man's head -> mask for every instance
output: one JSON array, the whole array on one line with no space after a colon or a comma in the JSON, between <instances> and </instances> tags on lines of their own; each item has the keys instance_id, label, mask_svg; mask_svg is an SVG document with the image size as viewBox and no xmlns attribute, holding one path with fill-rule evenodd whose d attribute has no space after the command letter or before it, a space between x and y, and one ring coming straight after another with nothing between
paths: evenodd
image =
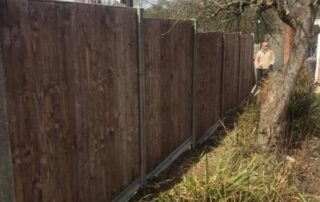
<instances>
[{"instance_id":1,"label":"man's head","mask_svg":"<svg viewBox=\"0 0 320 202\"><path fill-rule=\"evenodd\" d=\"M261 49L266 50L270 49L269 48L269 46L268 42L262 42L261 47Z\"/></svg>"}]
</instances>

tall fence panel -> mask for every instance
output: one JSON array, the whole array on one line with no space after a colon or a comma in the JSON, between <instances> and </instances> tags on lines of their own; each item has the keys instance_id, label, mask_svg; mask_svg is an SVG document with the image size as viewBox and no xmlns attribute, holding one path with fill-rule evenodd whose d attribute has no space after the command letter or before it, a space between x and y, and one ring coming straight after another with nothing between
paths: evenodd
<instances>
[{"instance_id":1,"label":"tall fence panel","mask_svg":"<svg viewBox=\"0 0 320 202\"><path fill-rule=\"evenodd\" d=\"M194 21L187 20L143 19L143 12L138 15L136 9L77 3L30 0L20 4L14 0L5 19L0 18L0 42L1 46L0 71L0 136L3 153L1 157L6 163L0 162L0 193L8 193L0 199L16 198L17 202L28 201L110 201L114 199L124 201L149 177L153 175L176 159L191 143L192 138L204 139L205 135L225 112L236 106L249 95L254 78L252 68L253 37L249 35L214 33L195 33ZM0 3L1 11L8 9ZM148 169L145 174L145 163ZM12 169L10 164L12 158Z\"/></svg>"},{"instance_id":2,"label":"tall fence panel","mask_svg":"<svg viewBox=\"0 0 320 202\"><path fill-rule=\"evenodd\" d=\"M28 10L23 12L28 14L27 18L21 20L21 30L13 30L9 33L10 39L3 47L4 56L3 61L6 72L6 95L9 129L12 147L16 197L17 201L109 201L124 188L139 177L139 125L138 102L138 70L137 17L135 9L105 7L97 5L50 2L29 1Z\"/></svg>"},{"instance_id":3,"label":"tall fence panel","mask_svg":"<svg viewBox=\"0 0 320 202\"><path fill-rule=\"evenodd\" d=\"M146 80L146 128L145 132L146 136L147 156L147 169L149 172L163 160L175 149L186 140L191 137L192 131L192 67L193 45L193 28L192 21L161 20L159 19L145 19L145 58Z\"/></svg>"},{"instance_id":4,"label":"tall fence panel","mask_svg":"<svg viewBox=\"0 0 320 202\"><path fill-rule=\"evenodd\" d=\"M239 85L239 95L238 102L240 102L249 96L251 90L254 77L253 66L253 36L250 34L243 34L241 35L240 36L240 56Z\"/></svg>"},{"instance_id":5,"label":"tall fence panel","mask_svg":"<svg viewBox=\"0 0 320 202\"><path fill-rule=\"evenodd\" d=\"M239 81L239 49L240 51L239 45L240 47L239 38L240 34L238 33L225 33L224 36L224 54L223 65L224 63L223 70L223 76L222 99L222 114L223 114L227 111L237 106L238 101Z\"/></svg>"},{"instance_id":6,"label":"tall fence panel","mask_svg":"<svg viewBox=\"0 0 320 202\"><path fill-rule=\"evenodd\" d=\"M196 65L194 73L195 75L194 84L195 88L194 97L194 133L198 139L205 134L207 130L217 122L220 117L221 109L221 91L222 77L223 45L223 33L216 32L218 33L198 33L196 39L197 37L196 58Z\"/></svg>"}]
</instances>

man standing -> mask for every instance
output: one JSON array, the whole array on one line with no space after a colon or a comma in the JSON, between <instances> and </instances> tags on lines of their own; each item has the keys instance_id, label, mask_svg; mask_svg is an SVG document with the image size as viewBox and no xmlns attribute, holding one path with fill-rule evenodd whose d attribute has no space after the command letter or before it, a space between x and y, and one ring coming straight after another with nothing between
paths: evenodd
<instances>
[{"instance_id":1,"label":"man standing","mask_svg":"<svg viewBox=\"0 0 320 202\"><path fill-rule=\"evenodd\" d=\"M261 47L261 48L256 54L254 64L256 71L257 81L264 80L268 77L269 72L272 71L275 61L275 57L273 52L270 48L268 43L266 42L262 42Z\"/></svg>"}]
</instances>

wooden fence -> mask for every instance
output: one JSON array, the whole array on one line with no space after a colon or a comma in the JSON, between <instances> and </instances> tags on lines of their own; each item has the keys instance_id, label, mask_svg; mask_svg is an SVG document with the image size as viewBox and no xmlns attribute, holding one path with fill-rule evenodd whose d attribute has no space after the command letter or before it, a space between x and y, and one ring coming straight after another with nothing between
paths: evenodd
<instances>
[{"instance_id":1,"label":"wooden fence","mask_svg":"<svg viewBox=\"0 0 320 202\"><path fill-rule=\"evenodd\" d=\"M239 68L240 56L239 58L240 51L239 34L235 33L225 33L224 36L224 52L223 63L222 96L222 116L228 110L237 106L238 102L238 97L239 91L238 87L239 83Z\"/></svg>"},{"instance_id":2,"label":"wooden fence","mask_svg":"<svg viewBox=\"0 0 320 202\"><path fill-rule=\"evenodd\" d=\"M193 38L193 27L191 21L181 21L177 23L173 20L149 19L145 19L145 42L146 46L145 57L146 87L146 130L147 138L146 142L147 148L147 171L150 172L176 148L180 145L192 135L192 82Z\"/></svg>"},{"instance_id":3,"label":"wooden fence","mask_svg":"<svg viewBox=\"0 0 320 202\"><path fill-rule=\"evenodd\" d=\"M208 134L227 111L235 107L249 95L253 81L253 37L247 34L195 33L195 23L191 20L183 21L143 18L142 10L88 4L28 0L12 1L1 5L2 16L0 27L1 51L0 70L0 201L80 201L124 201L146 181L166 167L184 151Z\"/></svg>"},{"instance_id":4,"label":"wooden fence","mask_svg":"<svg viewBox=\"0 0 320 202\"><path fill-rule=\"evenodd\" d=\"M208 129L221 118L221 106L222 84L223 55L223 33L218 32L216 33L198 33L196 38L196 65L194 73L194 104L193 126L194 134L196 135L196 139L198 139L205 134Z\"/></svg>"}]
</instances>

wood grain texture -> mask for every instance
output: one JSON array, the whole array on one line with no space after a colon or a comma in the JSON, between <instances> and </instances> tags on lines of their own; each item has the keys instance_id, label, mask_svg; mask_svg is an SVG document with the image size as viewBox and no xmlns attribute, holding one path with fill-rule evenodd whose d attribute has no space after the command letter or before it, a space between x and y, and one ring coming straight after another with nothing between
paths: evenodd
<instances>
[{"instance_id":1,"label":"wood grain texture","mask_svg":"<svg viewBox=\"0 0 320 202\"><path fill-rule=\"evenodd\" d=\"M240 36L240 54L239 85L239 94L238 101L239 103L247 97L249 96L252 87L253 75L253 36L250 34L243 34L241 35Z\"/></svg>"},{"instance_id":2,"label":"wood grain texture","mask_svg":"<svg viewBox=\"0 0 320 202\"><path fill-rule=\"evenodd\" d=\"M6 90L6 82L8 78L6 74L7 71L6 66L14 65L22 61L11 61L18 59L13 57L14 55L20 56L28 51L28 46L21 46L28 39L24 34L26 30L25 20L28 14L27 0L11 0L9 1L5 0L0 6L0 100L0 171L0 201L15 201L16 199L15 193L16 193L14 181L14 176L15 170L13 169L12 154L12 148L8 126L9 121L7 117L8 110L7 107L7 99L8 93ZM11 53L12 47L17 49L16 53Z\"/></svg>"},{"instance_id":3,"label":"wood grain texture","mask_svg":"<svg viewBox=\"0 0 320 202\"><path fill-rule=\"evenodd\" d=\"M110 201L132 182L139 178L144 169L140 157L144 150L139 133L145 129L147 172L151 171L193 134L192 122L198 138L219 118L221 113L235 106L247 95L250 81L254 77L246 74L252 67L252 37L245 36L240 44L239 34L226 34L222 44L222 33L213 33L199 34L197 50L197 63L193 71L194 35L193 21L146 19L144 27L145 37L140 42L145 48L139 52L139 31L137 11L131 8L118 8L99 5L64 2L36 1L23 1L18 7L15 0L7 11L13 18L0 19L1 52L3 68L5 76L5 88L1 83L2 79L0 70L0 100L0 109L1 147L7 153L5 161L9 162L12 157L13 168L1 165L1 169L13 173L14 185L6 187L0 191L15 191L16 202L29 201L39 202L46 201ZM138 68L140 58L145 64L145 70ZM8 122L8 134L4 133L6 121ZM145 102L140 96L140 106L139 99L140 94L145 92ZM142 116L145 116L145 125L140 122ZM145 111L140 109L144 101ZM145 81L140 77L145 73ZM8 115L6 119L5 109Z\"/></svg>"},{"instance_id":4,"label":"wood grain texture","mask_svg":"<svg viewBox=\"0 0 320 202\"><path fill-rule=\"evenodd\" d=\"M239 86L239 49L240 51L239 33L225 33L224 36L224 45L223 74L223 78L222 101L222 114L224 115L225 112L237 106L238 102Z\"/></svg>"},{"instance_id":5,"label":"wood grain texture","mask_svg":"<svg viewBox=\"0 0 320 202\"><path fill-rule=\"evenodd\" d=\"M221 77L222 73L223 49L223 33L217 33L197 33L197 45L196 49L197 53L194 84L195 85L194 102L196 103L194 111L194 132L199 139L215 122L219 120L220 116L221 102L221 93L222 81Z\"/></svg>"},{"instance_id":6,"label":"wood grain texture","mask_svg":"<svg viewBox=\"0 0 320 202\"><path fill-rule=\"evenodd\" d=\"M6 82L9 126L9 132L11 139L13 156L16 196L17 201L109 201L134 180L138 178L140 173L139 138L138 83L138 58L137 15L135 9L109 7L96 5L49 2L29 1L28 12L28 17L22 21L27 29L21 30L12 30L9 36L10 40L4 51L8 53L5 57L4 62L7 78ZM20 40L20 36L27 37L28 41Z\"/></svg>"},{"instance_id":7,"label":"wood grain texture","mask_svg":"<svg viewBox=\"0 0 320 202\"><path fill-rule=\"evenodd\" d=\"M176 148L188 138L191 137L192 131L191 123L192 119L192 81L193 29L192 21L161 20L159 19L146 19L145 22L145 46L146 53L145 57L146 79L146 114L147 158L147 170L149 172L172 152Z\"/></svg>"},{"instance_id":8,"label":"wood grain texture","mask_svg":"<svg viewBox=\"0 0 320 202\"><path fill-rule=\"evenodd\" d=\"M147 171L146 164L147 160L145 159L147 158L146 153L146 144L145 123L145 114L146 116L145 109L146 104L145 93L146 93L145 86L146 82L145 81L145 41L144 14L144 9L140 8L138 10L138 29L139 47L139 51L138 49L139 55L139 113L140 135L140 184L143 188L144 187L146 180Z\"/></svg>"},{"instance_id":9,"label":"wood grain texture","mask_svg":"<svg viewBox=\"0 0 320 202\"><path fill-rule=\"evenodd\" d=\"M5 101L6 97L5 86L5 75L2 60L2 56L1 51L4 47L0 46L0 201L15 201L14 181L13 174L14 176L13 169L12 161L11 146L8 131L8 127L6 103ZM4 39L1 36L0 39ZM0 33L1 31L3 29L0 29Z\"/></svg>"}]
</instances>

